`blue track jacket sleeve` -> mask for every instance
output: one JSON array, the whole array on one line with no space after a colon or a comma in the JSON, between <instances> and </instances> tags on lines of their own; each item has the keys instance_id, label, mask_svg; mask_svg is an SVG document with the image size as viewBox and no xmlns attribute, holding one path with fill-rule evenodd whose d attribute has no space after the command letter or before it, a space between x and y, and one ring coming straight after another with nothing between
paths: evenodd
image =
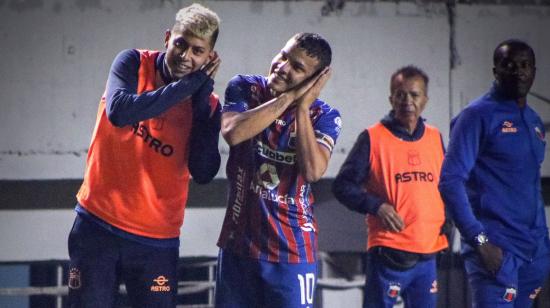
<instances>
[{"instance_id":1,"label":"blue track jacket sleeve","mask_svg":"<svg viewBox=\"0 0 550 308\"><path fill-rule=\"evenodd\" d=\"M139 51L131 49L120 52L114 60L110 70L107 83L106 98L106 111L108 119L116 126L121 127L158 116L168 109L172 106L195 93L208 78L207 74L200 70L187 75L177 81L170 83L155 90L137 94L138 75L140 60Z\"/></svg>"},{"instance_id":2,"label":"blue track jacket sleeve","mask_svg":"<svg viewBox=\"0 0 550 308\"><path fill-rule=\"evenodd\" d=\"M337 200L351 210L364 214L368 213L375 215L383 202L383 200L369 193L365 190L364 185L368 178L370 169L370 163L369 159L370 153L370 138L367 130L361 133L341 168L332 185L332 190Z\"/></svg>"},{"instance_id":3,"label":"blue track jacket sleeve","mask_svg":"<svg viewBox=\"0 0 550 308\"><path fill-rule=\"evenodd\" d=\"M221 126L221 106L219 102L215 105L213 112L210 103L210 95L213 90L214 82L210 77L192 97L193 123L190 142L190 150L188 163L189 169L194 181L200 184L205 184L211 181L217 173L219 169L221 161L218 145L219 141L219 133Z\"/></svg>"},{"instance_id":4,"label":"blue track jacket sleeve","mask_svg":"<svg viewBox=\"0 0 550 308\"><path fill-rule=\"evenodd\" d=\"M445 157L442 168L439 186L440 193L456 224L459 230L466 240L471 242L476 235L484 231L484 227L477 219L474 214L466 192L466 183L474 166L484 138L484 126L482 113L474 108L466 108L462 112L451 124L450 142Z\"/></svg>"}]
</instances>

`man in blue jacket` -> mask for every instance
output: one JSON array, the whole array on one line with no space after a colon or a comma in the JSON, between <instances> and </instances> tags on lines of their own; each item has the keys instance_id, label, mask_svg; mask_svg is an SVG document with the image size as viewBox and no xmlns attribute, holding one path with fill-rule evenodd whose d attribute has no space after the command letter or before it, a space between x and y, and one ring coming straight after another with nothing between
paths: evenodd
<instances>
[{"instance_id":1,"label":"man in blue jacket","mask_svg":"<svg viewBox=\"0 0 550 308\"><path fill-rule=\"evenodd\" d=\"M526 97L535 77L535 56L532 48L523 41L508 40L499 44L494 52L494 85L488 93L470 103L451 123L450 141L443 165L439 189L462 235L462 251L466 269L473 292L473 300L476 307L529 307L540 291L550 270L550 244L545 218L544 205L541 194L540 167L544 158L545 142L544 126L539 116L527 104Z\"/></svg>"}]
</instances>

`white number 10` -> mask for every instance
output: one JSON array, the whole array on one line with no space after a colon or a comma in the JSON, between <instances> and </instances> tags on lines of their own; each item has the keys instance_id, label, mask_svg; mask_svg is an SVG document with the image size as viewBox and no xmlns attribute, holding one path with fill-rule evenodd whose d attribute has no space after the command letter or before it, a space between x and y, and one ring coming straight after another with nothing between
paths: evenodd
<instances>
[{"instance_id":1,"label":"white number 10","mask_svg":"<svg viewBox=\"0 0 550 308\"><path fill-rule=\"evenodd\" d=\"M298 274L297 277L299 281L300 285L301 297L301 303L302 305L309 304L313 304L314 287L315 281L315 275L312 273L306 273L304 279L304 275Z\"/></svg>"}]
</instances>

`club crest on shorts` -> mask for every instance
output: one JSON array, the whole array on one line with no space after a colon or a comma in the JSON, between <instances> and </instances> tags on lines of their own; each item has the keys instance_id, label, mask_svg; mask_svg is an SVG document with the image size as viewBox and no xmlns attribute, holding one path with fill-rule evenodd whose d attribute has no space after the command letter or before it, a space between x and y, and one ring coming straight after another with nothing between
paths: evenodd
<instances>
[{"instance_id":1,"label":"club crest on shorts","mask_svg":"<svg viewBox=\"0 0 550 308\"><path fill-rule=\"evenodd\" d=\"M514 300L517 292L515 288L506 288L505 294L504 294L503 298L506 302L510 302Z\"/></svg>"},{"instance_id":2,"label":"club crest on shorts","mask_svg":"<svg viewBox=\"0 0 550 308\"><path fill-rule=\"evenodd\" d=\"M69 271L68 287L71 289L79 289L81 286L81 274L79 269L77 268L71 268Z\"/></svg>"},{"instance_id":3,"label":"club crest on shorts","mask_svg":"<svg viewBox=\"0 0 550 308\"><path fill-rule=\"evenodd\" d=\"M390 298L396 298L400 293L401 287L399 283L390 283L388 288L387 293Z\"/></svg>"}]
</instances>

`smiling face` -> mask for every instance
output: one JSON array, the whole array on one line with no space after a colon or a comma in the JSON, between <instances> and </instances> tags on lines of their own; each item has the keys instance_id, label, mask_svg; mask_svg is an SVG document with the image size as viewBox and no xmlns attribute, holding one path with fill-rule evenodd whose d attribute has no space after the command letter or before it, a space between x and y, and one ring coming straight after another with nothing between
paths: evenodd
<instances>
[{"instance_id":1,"label":"smiling face","mask_svg":"<svg viewBox=\"0 0 550 308\"><path fill-rule=\"evenodd\" d=\"M426 92L426 85L423 78L419 76L413 76L409 78L404 78L402 74L398 74L392 81L392 92L389 98L392 107L395 113L395 118L400 122L403 127L407 128L411 131L415 129L419 118L427 103L428 99Z\"/></svg>"},{"instance_id":2,"label":"smiling face","mask_svg":"<svg viewBox=\"0 0 550 308\"><path fill-rule=\"evenodd\" d=\"M298 47L295 39L290 39L281 51L273 58L267 80L269 88L274 92L278 94L285 92L292 89L316 73L319 67L319 62L317 58L308 55L306 50Z\"/></svg>"},{"instance_id":3,"label":"smiling face","mask_svg":"<svg viewBox=\"0 0 550 308\"><path fill-rule=\"evenodd\" d=\"M210 38L201 38L194 35L188 31L181 31L174 30L166 32L165 41L166 53L165 60L165 64L172 80L177 80L188 74L199 70L214 54L211 44Z\"/></svg>"},{"instance_id":4,"label":"smiling face","mask_svg":"<svg viewBox=\"0 0 550 308\"><path fill-rule=\"evenodd\" d=\"M534 81L536 71L534 55L530 50L523 48L515 48L509 45L503 45L496 52L500 53L498 58L493 69L494 76L498 86L508 98L515 99L522 99L526 97Z\"/></svg>"}]
</instances>

